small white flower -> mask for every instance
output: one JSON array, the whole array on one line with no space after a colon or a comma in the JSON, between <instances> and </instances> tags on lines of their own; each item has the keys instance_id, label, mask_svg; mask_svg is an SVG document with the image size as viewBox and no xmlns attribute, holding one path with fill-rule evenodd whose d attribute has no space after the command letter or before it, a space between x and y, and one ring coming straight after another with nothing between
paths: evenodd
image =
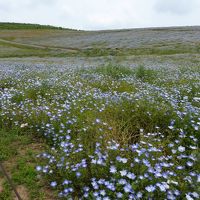
<instances>
[{"instance_id":1,"label":"small white flower","mask_svg":"<svg viewBox=\"0 0 200 200\"><path fill-rule=\"evenodd\" d=\"M26 124L21 124L21 126L19 127L23 128L29 125L27 124L29 123L24 123Z\"/></svg>"},{"instance_id":2,"label":"small white flower","mask_svg":"<svg viewBox=\"0 0 200 200\"><path fill-rule=\"evenodd\" d=\"M173 184L178 185L178 182L172 180L168 180L167 182L168 184L172 183Z\"/></svg>"}]
</instances>

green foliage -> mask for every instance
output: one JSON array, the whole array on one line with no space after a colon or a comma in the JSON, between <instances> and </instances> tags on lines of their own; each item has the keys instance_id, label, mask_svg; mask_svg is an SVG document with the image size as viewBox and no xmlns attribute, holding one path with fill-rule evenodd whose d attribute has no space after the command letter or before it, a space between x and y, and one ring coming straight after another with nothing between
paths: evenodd
<instances>
[{"instance_id":1,"label":"green foliage","mask_svg":"<svg viewBox=\"0 0 200 200\"><path fill-rule=\"evenodd\" d=\"M144 100L141 100L136 103L129 101L124 101L117 105L113 104L105 110L104 117L106 117L106 121L107 121L115 127L115 132L111 134L111 138L115 138L119 143L122 142L122 138L124 138L124 142L131 144L140 141L140 131L142 128L144 133L150 133L155 132L159 130L164 136L170 134L169 130L168 125L172 119L176 118L175 112L174 114L173 109L170 105L163 104L161 101L160 104L154 103L149 102Z\"/></svg>"},{"instance_id":2,"label":"green foliage","mask_svg":"<svg viewBox=\"0 0 200 200\"><path fill-rule=\"evenodd\" d=\"M0 199L3 200L12 200L12 196L11 193L12 195L12 190L10 185L9 185L7 181L6 180L3 184L3 190L4 191L0 192ZM0 178L3 178L1 175Z\"/></svg>"},{"instance_id":3,"label":"green foliage","mask_svg":"<svg viewBox=\"0 0 200 200\"><path fill-rule=\"evenodd\" d=\"M0 29L12 29L16 30L27 29L52 29L65 30L65 28L52 26L48 25L33 24L25 23L13 23L1 22L0 25Z\"/></svg>"},{"instance_id":4,"label":"green foliage","mask_svg":"<svg viewBox=\"0 0 200 200\"><path fill-rule=\"evenodd\" d=\"M1 148L0 155L0 161L8 159L12 156L17 154L16 148L17 147L11 144L19 139L23 139L23 137L18 135L18 131L17 130L13 130L9 132L9 133L3 130L0 130L0 139L1 137L0 144L0 150Z\"/></svg>"},{"instance_id":5,"label":"green foliage","mask_svg":"<svg viewBox=\"0 0 200 200\"><path fill-rule=\"evenodd\" d=\"M91 72L101 74L105 76L108 76L114 79L124 78L122 77L124 77L133 75L133 71L132 69L128 67L121 66L109 64L107 65L95 68L94 70L91 70Z\"/></svg>"},{"instance_id":6,"label":"green foliage","mask_svg":"<svg viewBox=\"0 0 200 200\"><path fill-rule=\"evenodd\" d=\"M145 81L148 82L150 81L151 82L156 79L157 75L157 72L154 70L145 68L143 65L138 66L135 70L135 72L136 78L137 78L145 82Z\"/></svg>"},{"instance_id":7,"label":"green foliage","mask_svg":"<svg viewBox=\"0 0 200 200\"><path fill-rule=\"evenodd\" d=\"M22 185L28 188L28 192L31 200L41 199L45 199L44 197L44 193L40 190L44 183L39 182L36 171L35 172L35 167L38 161L36 155L40 152L39 149L32 149L26 148L33 142L33 138L29 135L23 133L23 132L16 129L12 129L8 131L4 130L0 130L0 162L4 161L4 165L9 167L6 168L7 174L9 171L9 176L10 176L15 186ZM0 195L0 200L12 200L12 190L1 171L0 172L0 179L5 180L3 183L3 191ZM40 145L35 145L38 146Z\"/></svg>"}]
</instances>

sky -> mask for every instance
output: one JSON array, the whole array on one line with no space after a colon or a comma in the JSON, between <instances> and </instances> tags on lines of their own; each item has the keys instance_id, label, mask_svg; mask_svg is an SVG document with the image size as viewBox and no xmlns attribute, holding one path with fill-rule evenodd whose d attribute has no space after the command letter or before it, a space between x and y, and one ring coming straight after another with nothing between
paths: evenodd
<instances>
[{"instance_id":1,"label":"sky","mask_svg":"<svg viewBox=\"0 0 200 200\"><path fill-rule=\"evenodd\" d=\"M77 29L88 30L117 29L130 28L153 27L180 26L185 26L200 25L200 0L0 0L0 22L13 22L34 23L45 24Z\"/></svg>"}]
</instances>

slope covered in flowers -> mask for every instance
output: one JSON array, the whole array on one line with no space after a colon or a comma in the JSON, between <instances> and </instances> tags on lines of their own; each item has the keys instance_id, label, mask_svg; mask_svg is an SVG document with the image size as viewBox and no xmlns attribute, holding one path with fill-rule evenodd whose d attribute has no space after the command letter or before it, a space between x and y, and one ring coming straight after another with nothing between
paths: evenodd
<instances>
[{"instance_id":1,"label":"slope covered in flowers","mask_svg":"<svg viewBox=\"0 0 200 200\"><path fill-rule=\"evenodd\" d=\"M5 129L19 129L22 135L29 133L41 138L49 145L49 150L38 155L38 165L36 169L49 184L58 194L58 198L69 199L171 199L200 199L200 158L199 154L200 116L200 67L154 68L145 68L141 66L134 68L108 65L94 68L69 67L48 65L35 65L31 66L21 65L5 65L0 65L0 128Z\"/></svg>"}]
</instances>

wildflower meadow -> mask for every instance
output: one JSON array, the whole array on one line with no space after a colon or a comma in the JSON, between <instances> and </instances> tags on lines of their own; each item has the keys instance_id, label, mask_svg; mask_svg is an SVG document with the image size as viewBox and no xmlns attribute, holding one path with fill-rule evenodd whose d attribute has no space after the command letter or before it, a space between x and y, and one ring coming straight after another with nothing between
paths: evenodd
<instances>
[{"instance_id":1,"label":"wildflower meadow","mask_svg":"<svg viewBox=\"0 0 200 200\"><path fill-rule=\"evenodd\" d=\"M0 128L5 131L16 130L20 134L30 134L44 142L48 147L44 152L37 153L37 164L34 169L38 177L45 180L49 188L55 192L58 199L89 199L106 200L121 199L125 200L134 199L163 200L188 199L186 200L200 199L200 68L195 66L159 67L147 67L140 65L133 67L114 65L109 63L102 66L86 67L77 67L32 64L28 66L20 64L0 64Z\"/></svg>"}]
</instances>

